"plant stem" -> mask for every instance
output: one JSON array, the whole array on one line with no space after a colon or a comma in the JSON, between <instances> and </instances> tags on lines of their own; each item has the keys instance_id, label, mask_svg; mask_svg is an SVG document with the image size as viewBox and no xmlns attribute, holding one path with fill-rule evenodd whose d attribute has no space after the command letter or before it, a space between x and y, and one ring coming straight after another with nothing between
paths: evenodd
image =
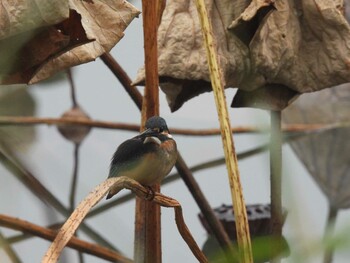
<instances>
[{"instance_id":1,"label":"plant stem","mask_svg":"<svg viewBox=\"0 0 350 263\"><path fill-rule=\"evenodd\" d=\"M158 69L157 40L158 16L158 0L142 0L143 22L144 43L145 65L145 87L144 98L142 102L142 129L147 119L153 116L159 116L159 92ZM136 198L135 219L135 235L134 258L136 262L149 263L161 263L161 227L160 206L157 204L140 198ZM156 192L160 192L160 184L156 184L152 186L152 190Z\"/></svg>"},{"instance_id":2,"label":"plant stem","mask_svg":"<svg viewBox=\"0 0 350 263\"><path fill-rule=\"evenodd\" d=\"M102 61L107 65L112 72L117 78L121 83L131 98L137 98L134 101L137 107L141 110L142 106L142 96L136 88L136 87L131 85L132 82L130 78L124 70L119 64L111 55L110 53L106 53L101 56Z\"/></svg>"},{"instance_id":3,"label":"plant stem","mask_svg":"<svg viewBox=\"0 0 350 263\"><path fill-rule=\"evenodd\" d=\"M66 72L67 72L68 79L69 81L71 94L72 106L74 108L78 106L76 96L75 87L72 75L72 71L70 67Z\"/></svg>"},{"instance_id":4,"label":"plant stem","mask_svg":"<svg viewBox=\"0 0 350 263\"><path fill-rule=\"evenodd\" d=\"M282 227L283 223L282 208L282 148L281 116L281 111L271 111L271 127L270 150L270 171L271 175L270 177L271 199L271 221L272 233L273 237L277 239L277 241L271 249L272 255L276 255L276 258L271 261L277 263L281 261L278 257L281 251L281 246L277 245L282 241Z\"/></svg>"},{"instance_id":5,"label":"plant stem","mask_svg":"<svg viewBox=\"0 0 350 263\"><path fill-rule=\"evenodd\" d=\"M221 130L222 140L225 156L231 193L231 197L236 221L237 240L241 262L244 263L252 263L253 261L252 251L248 221L247 217L246 208L243 197L243 191L241 186L237 158L235 151L234 143L231 131L228 110L225 97L224 88L224 82L222 70L220 66L219 58L217 52L215 39L211 22L207 10L206 5L204 0L195 0L204 40L204 43L206 50L211 82Z\"/></svg>"},{"instance_id":6,"label":"plant stem","mask_svg":"<svg viewBox=\"0 0 350 263\"><path fill-rule=\"evenodd\" d=\"M327 220L326 224L324 237L324 241L326 241L326 239L332 236L334 232L335 223L338 213L338 209L330 205L329 204L329 208ZM334 252L333 248L326 248L324 255L323 263L331 263L333 260L333 256Z\"/></svg>"}]
</instances>

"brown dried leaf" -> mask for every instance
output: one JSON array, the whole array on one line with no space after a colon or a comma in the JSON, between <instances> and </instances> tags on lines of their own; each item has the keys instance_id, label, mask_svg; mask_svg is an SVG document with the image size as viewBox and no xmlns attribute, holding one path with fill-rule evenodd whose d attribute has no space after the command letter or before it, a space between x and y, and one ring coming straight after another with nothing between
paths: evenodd
<instances>
[{"instance_id":1,"label":"brown dried leaf","mask_svg":"<svg viewBox=\"0 0 350 263\"><path fill-rule=\"evenodd\" d=\"M339 127L337 128L311 134L291 142L291 146L299 158L325 194L334 208L350 208L350 196L349 192L350 180L350 127ZM303 95L283 112L283 121L289 124L293 123L318 124L338 124L350 122L350 83L337 87L310 94Z\"/></svg>"},{"instance_id":2,"label":"brown dried leaf","mask_svg":"<svg viewBox=\"0 0 350 263\"><path fill-rule=\"evenodd\" d=\"M39 9L42 19L37 19L36 24L30 27L20 27L15 33L10 32L1 39L0 44L0 83L34 83L51 76L57 72L73 66L91 61L95 59L102 54L109 51L123 36L123 32L133 18L139 14L139 11L126 1L120 0L90 0L92 1L78 0L60 1L59 0L47 2L43 5L48 8ZM35 5L25 5L25 1L21 1L6 8L0 9L0 27L8 28L13 25L6 22L10 16L7 12L16 8L32 8L35 15ZM42 21L46 16L50 16L51 13L45 13L46 10L52 10L55 4L62 4L59 14L64 13L60 18ZM24 24L33 20L30 10L16 20ZM65 10L61 9L65 6Z\"/></svg>"},{"instance_id":3,"label":"brown dried leaf","mask_svg":"<svg viewBox=\"0 0 350 263\"><path fill-rule=\"evenodd\" d=\"M162 89L167 95L168 102L172 112L181 107L184 102L193 97L205 92L211 91L209 71L207 64L206 53L203 44L203 38L196 8L194 1L181 0L183 1L168 1L162 17L162 21L158 31L159 67L160 85ZM236 86L244 76L245 62L245 58L249 56L247 48L230 32L226 29L236 15L237 16L244 11L245 5L238 1L224 0L226 1L206 1L208 13L211 15L215 36L217 39L218 52L227 86ZM144 67L139 72L134 84L144 83ZM239 73L239 78L231 76L230 69L235 68Z\"/></svg>"},{"instance_id":4,"label":"brown dried leaf","mask_svg":"<svg viewBox=\"0 0 350 263\"><path fill-rule=\"evenodd\" d=\"M314 0L295 1L289 0L220 1L212 0L206 0L215 33L219 53L227 87L237 87L244 92L238 95L244 95L246 103L233 104L237 106L252 106L259 100L259 107L278 110L282 109L291 103L299 93L312 92L350 81L350 27L342 13L342 1ZM192 1L169 1L165 9L159 31L158 41L159 49L159 66L160 86L166 94L170 108L174 111L181 107L184 102L197 95L211 90L207 62L197 15ZM141 69L134 83L142 83L144 78L144 70ZM272 86L281 90L270 94L265 86ZM280 96L285 93L289 96ZM226 29L231 25L230 30Z\"/></svg>"},{"instance_id":5,"label":"brown dried leaf","mask_svg":"<svg viewBox=\"0 0 350 263\"><path fill-rule=\"evenodd\" d=\"M239 17L233 21L229 27L229 28L233 28L237 26L241 21L249 21L253 19L261 8L269 6L275 2L275 0L252 0L250 4L249 5Z\"/></svg>"}]
</instances>

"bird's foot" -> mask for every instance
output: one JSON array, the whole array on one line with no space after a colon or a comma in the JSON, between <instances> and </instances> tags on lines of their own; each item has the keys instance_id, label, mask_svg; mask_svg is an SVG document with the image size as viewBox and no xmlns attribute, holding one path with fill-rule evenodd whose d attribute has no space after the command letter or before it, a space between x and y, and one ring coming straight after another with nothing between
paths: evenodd
<instances>
[{"instance_id":1,"label":"bird's foot","mask_svg":"<svg viewBox=\"0 0 350 263\"><path fill-rule=\"evenodd\" d=\"M153 200L155 196L155 192L154 191L150 186L146 186L146 187L148 190L147 196L144 198L148 201L152 201Z\"/></svg>"}]
</instances>

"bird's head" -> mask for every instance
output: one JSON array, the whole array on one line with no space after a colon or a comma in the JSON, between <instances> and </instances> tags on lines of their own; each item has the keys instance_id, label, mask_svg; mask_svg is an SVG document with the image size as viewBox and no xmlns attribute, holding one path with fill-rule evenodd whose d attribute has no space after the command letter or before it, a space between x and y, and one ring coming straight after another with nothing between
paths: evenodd
<instances>
[{"instance_id":1,"label":"bird's head","mask_svg":"<svg viewBox=\"0 0 350 263\"><path fill-rule=\"evenodd\" d=\"M149 135L151 136L153 135L162 134L168 137L168 138L172 138L172 137L169 132L169 130L167 126L166 121L162 118L158 116L153 116L147 120L145 126L146 130L141 134L145 135Z\"/></svg>"}]
</instances>

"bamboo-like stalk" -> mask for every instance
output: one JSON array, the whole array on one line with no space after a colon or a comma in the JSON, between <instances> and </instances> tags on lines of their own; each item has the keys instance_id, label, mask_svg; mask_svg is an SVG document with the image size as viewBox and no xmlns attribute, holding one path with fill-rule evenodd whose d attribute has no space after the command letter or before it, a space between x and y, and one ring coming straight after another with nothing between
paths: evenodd
<instances>
[{"instance_id":1,"label":"bamboo-like stalk","mask_svg":"<svg viewBox=\"0 0 350 263\"><path fill-rule=\"evenodd\" d=\"M209 66L211 82L217 109L219 119L226 162L228 173L234 212L236 220L237 238L240 255L242 263L252 263L253 261L251 244L246 209L243 197L243 193L240 181L237 158L235 151L233 139L230 124L228 110L225 98L224 87L224 82L223 75L221 70L211 23L207 11L204 0L195 0L201 25L207 54L207 58Z\"/></svg>"},{"instance_id":2,"label":"bamboo-like stalk","mask_svg":"<svg viewBox=\"0 0 350 263\"><path fill-rule=\"evenodd\" d=\"M142 0L143 20L144 45L145 63L145 84L146 82L144 97L142 105L142 127L148 118L152 116L159 115L159 91L158 68L157 41L157 34L159 10L158 0ZM160 206L157 204L140 198L136 198L135 219L135 235L134 258L136 262L151 263L161 263L161 229ZM158 192L160 191L160 184L156 184L152 186L153 191Z\"/></svg>"}]
</instances>

